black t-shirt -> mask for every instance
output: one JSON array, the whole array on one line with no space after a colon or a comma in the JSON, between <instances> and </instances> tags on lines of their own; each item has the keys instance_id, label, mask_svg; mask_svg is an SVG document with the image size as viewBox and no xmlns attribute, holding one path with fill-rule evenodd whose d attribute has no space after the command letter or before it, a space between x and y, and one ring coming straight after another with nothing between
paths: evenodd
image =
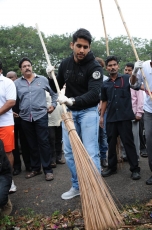
<instances>
[{"instance_id":1,"label":"black t-shirt","mask_svg":"<svg viewBox=\"0 0 152 230\"><path fill-rule=\"evenodd\" d=\"M131 96L129 80L130 75L124 74L126 75L118 74L118 77L113 82L110 78L104 82L101 88L101 100L104 101L102 102L107 101L107 122L114 122L126 120L134 120L135 118L135 116L132 109Z\"/></svg>"},{"instance_id":2,"label":"black t-shirt","mask_svg":"<svg viewBox=\"0 0 152 230\"><path fill-rule=\"evenodd\" d=\"M74 59L73 55L63 60L60 65L58 72L57 79L60 89L62 89L65 83L66 85L66 89L65 94L68 98L73 97L75 100L75 104L72 106L68 106L72 110L80 110L92 107L97 105L100 99L99 95L101 91L101 87L103 80L102 68L100 64L96 61L94 56L92 52L90 51L87 55L81 62L77 63L74 60ZM53 80L49 79L49 81L51 88L55 91L56 91L55 86Z\"/></svg>"}]
</instances>

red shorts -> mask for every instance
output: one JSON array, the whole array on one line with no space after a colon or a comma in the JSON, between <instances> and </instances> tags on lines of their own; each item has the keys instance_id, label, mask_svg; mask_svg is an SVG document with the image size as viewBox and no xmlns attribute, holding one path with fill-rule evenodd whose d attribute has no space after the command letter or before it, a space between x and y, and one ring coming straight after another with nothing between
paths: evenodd
<instances>
[{"instance_id":1,"label":"red shorts","mask_svg":"<svg viewBox=\"0 0 152 230\"><path fill-rule=\"evenodd\" d=\"M3 141L4 145L4 149L6 153L9 152L11 152L14 148L14 125L10 126L0 127L0 139Z\"/></svg>"}]
</instances>

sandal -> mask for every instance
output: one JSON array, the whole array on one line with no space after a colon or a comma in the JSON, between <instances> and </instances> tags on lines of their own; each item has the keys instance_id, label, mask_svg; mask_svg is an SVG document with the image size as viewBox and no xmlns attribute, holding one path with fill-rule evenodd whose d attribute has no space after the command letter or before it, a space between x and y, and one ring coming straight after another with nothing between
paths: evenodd
<instances>
[{"instance_id":1,"label":"sandal","mask_svg":"<svg viewBox=\"0 0 152 230\"><path fill-rule=\"evenodd\" d=\"M54 168L58 167L57 166L56 163L51 163L51 167Z\"/></svg>"},{"instance_id":2,"label":"sandal","mask_svg":"<svg viewBox=\"0 0 152 230\"><path fill-rule=\"evenodd\" d=\"M42 174L42 171L33 171L31 172L24 177L27 179L28 179L36 176Z\"/></svg>"},{"instance_id":3,"label":"sandal","mask_svg":"<svg viewBox=\"0 0 152 230\"><path fill-rule=\"evenodd\" d=\"M46 181L50 181L54 179L54 177L52 173L46 173L45 177Z\"/></svg>"}]
</instances>

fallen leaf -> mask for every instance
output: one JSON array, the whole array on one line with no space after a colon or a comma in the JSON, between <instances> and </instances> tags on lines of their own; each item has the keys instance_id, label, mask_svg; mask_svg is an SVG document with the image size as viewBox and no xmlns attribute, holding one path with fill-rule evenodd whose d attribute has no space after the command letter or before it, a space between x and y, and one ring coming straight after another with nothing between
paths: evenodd
<instances>
[{"instance_id":1,"label":"fallen leaf","mask_svg":"<svg viewBox=\"0 0 152 230\"><path fill-rule=\"evenodd\" d=\"M32 219L26 222L28 224L32 223L34 219L32 217Z\"/></svg>"},{"instance_id":2,"label":"fallen leaf","mask_svg":"<svg viewBox=\"0 0 152 230\"><path fill-rule=\"evenodd\" d=\"M148 206L152 206L152 200L151 200L147 203L146 204L147 208Z\"/></svg>"},{"instance_id":3,"label":"fallen leaf","mask_svg":"<svg viewBox=\"0 0 152 230\"><path fill-rule=\"evenodd\" d=\"M134 213L140 213L140 211L136 210L138 209L133 208Z\"/></svg>"}]
</instances>

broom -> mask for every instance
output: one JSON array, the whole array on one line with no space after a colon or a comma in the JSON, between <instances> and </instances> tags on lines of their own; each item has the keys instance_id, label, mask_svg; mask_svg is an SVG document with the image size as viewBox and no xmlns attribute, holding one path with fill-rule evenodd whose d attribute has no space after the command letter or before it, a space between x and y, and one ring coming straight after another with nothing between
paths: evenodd
<instances>
[{"instance_id":1,"label":"broom","mask_svg":"<svg viewBox=\"0 0 152 230\"><path fill-rule=\"evenodd\" d=\"M103 180L101 176L93 162L91 158L85 149L76 131L72 117L72 113L66 111L65 104L64 106L64 112L62 115L63 120L67 129L69 133L69 137L74 156L77 172L80 190L83 215L84 219L85 227L88 230L105 230L110 228L114 229L118 229L123 223L122 218ZM49 66L51 65L49 58L42 36L40 32L37 23L36 27L43 47L47 61ZM55 79L55 83L58 93L60 92L58 84L55 76L53 71L52 76L54 81Z\"/></svg>"},{"instance_id":2,"label":"broom","mask_svg":"<svg viewBox=\"0 0 152 230\"><path fill-rule=\"evenodd\" d=\"M116 0L114 0L116 4L118 10L123 23L129 38L131 45L133 49L133 51L135 55L137 62L139 59L139 58L136 50L132 39L131 37L125 21L124 20L120 7L118 4L118 1ZM147 90L152 101L152 96L148 83L145 75L142 68L141 70L140 68L142 75L143 79L145 83Z\"/></svg>"}]
</instances>

